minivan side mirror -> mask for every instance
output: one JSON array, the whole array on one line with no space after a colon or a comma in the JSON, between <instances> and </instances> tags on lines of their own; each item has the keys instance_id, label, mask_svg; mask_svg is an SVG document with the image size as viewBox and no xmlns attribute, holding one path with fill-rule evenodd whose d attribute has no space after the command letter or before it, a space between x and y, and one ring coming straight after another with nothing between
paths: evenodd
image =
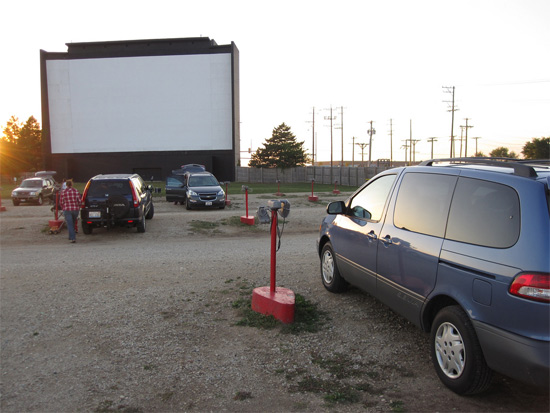
<instances>
[{"instance_id":1,"label":"minivan side mirror","mask_svg":"<svg viewBox=\"0 0 550 413\"><path fill-rule=\"evenodd\" d=\"M327 214L333 215L342 214L344 213L345 209L345 203L342 201L337 201L329 203L326 209Z\"/></svg>"}]
</instances>

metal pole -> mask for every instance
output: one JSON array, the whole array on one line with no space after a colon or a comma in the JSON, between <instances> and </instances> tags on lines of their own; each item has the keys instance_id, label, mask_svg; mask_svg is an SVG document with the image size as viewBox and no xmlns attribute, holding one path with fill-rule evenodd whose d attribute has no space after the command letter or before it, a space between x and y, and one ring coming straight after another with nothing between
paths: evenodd
<instances>
[{"instance_id":1,"label":"metal pole","mask_svg":"<svg viewBox=\"0 0 550 413\"><path fill-rule=\"evenodd\" d=\"M277 228L277 210L272 210L271 233L271 258L270 281L270 292L275 294L276 288L276 250Z\"/></svg>"}]
</instances>

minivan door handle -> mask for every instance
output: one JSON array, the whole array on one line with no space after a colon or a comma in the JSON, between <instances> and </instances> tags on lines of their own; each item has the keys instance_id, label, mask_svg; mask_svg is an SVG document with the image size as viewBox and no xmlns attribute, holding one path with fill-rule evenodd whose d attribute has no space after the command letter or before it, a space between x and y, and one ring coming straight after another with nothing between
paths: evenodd
<instances>
[{"instance_id":1,"label":"minivan door handle","mask_svg":"<svg viewBox=\"0 0 550 413\"><path fill-rule=\"evenodd\" d=\"M381 238L381 241L385 244L390 245L388 244L392 244L392 240L390 235L386 235L385 237Z\"/></svg>"},{"instance_id":2,"label":"minivan door handle","mask_svg":"<svg viewBox=\"0 0 550 413\"><path fill-rule=\"evenodd\" d=\"M371 230L367 235L367 236L370 240L374 240L373 241L377 239L377 236L375 232L373 231L375 230Z\"/></svg>"}]
</instances>

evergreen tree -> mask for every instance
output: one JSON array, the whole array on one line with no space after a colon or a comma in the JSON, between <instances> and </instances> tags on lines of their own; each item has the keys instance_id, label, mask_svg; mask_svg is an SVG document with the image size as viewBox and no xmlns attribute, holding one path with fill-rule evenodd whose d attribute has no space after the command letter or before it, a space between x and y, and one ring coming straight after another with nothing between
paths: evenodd
<instances>
[{"instance_id":1,"label":"evergreen tree","mask_svg":"<svg viewBox=\"0 0 550 413\"><path fill-rule=\"evenodd\" d=\"M252 167L263 168L289 168L297 166L304 166L308 161L308 157L303 146L305 142L297 142L295 135L291 131L290 127L284 123L273 129L272 137L266 140L263 148L259 148L256 152L251 155L251 160L248 164Z\"/></svg>"}]
</instances>

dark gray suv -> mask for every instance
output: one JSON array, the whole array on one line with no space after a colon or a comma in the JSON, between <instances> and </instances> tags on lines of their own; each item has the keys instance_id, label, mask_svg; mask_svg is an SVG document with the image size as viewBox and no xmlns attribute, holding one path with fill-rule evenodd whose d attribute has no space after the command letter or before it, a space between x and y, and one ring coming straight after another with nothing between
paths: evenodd
<instances>
[{"instance_id":1,"label":"dark gray suv","mask_svg":"<svg viewBox=\"0 0 550 413\"><path fill-rule=\"evenodd\" d=\"M322 223L318 243L323 285L331 292L341 292L350 284L363 289L430 334L432 360L438 376L447 387L459 394L477 394L489 386L493 370L537 386L548 387L550 359L550 250L549 229L550 167L543 165L475 158L427 161L418 166L388 170L376 176L364 185L345 202L333 202L327 206L328 215Z\"/></svg>"}]
</instances>

